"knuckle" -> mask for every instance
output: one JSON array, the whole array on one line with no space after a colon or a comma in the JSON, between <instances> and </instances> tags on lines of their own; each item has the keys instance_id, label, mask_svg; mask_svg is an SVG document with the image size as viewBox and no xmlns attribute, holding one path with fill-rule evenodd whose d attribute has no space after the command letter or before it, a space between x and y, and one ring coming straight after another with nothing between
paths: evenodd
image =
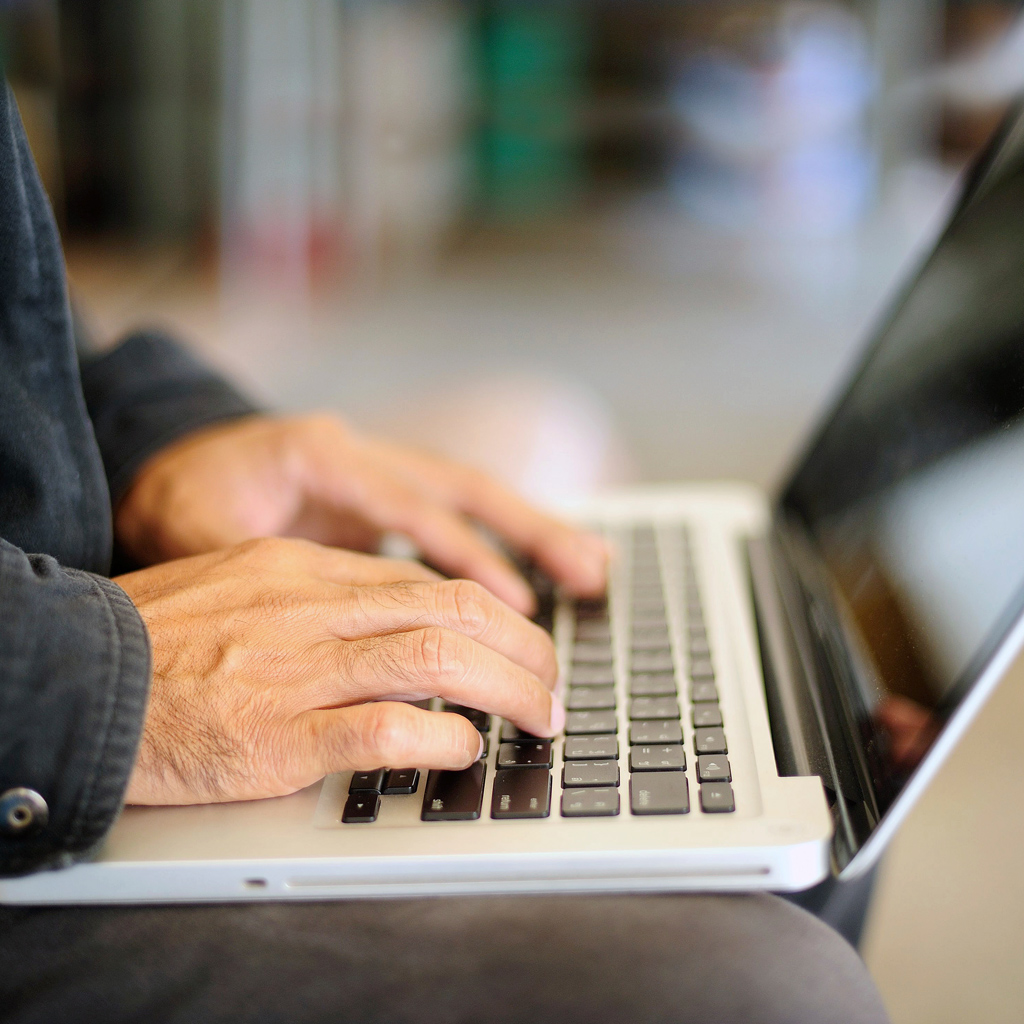
<instances>
[{"instance_id":1,"label":"knuckle","mask_svg":"<svg viewBox=\"0 0 1024 1024\"><path fill-rule=\"evenodd\" d=\"M463 642L459 635L447 629L439 627L428 627L418 631L412 648L416 671L431 680L440 682L460 675L464 672L467 653Z\"/></svg>"},{"instance_id":2,"label":"knuckle","mask_svg":"<svg viewBox=\"0 0 1024 1024\"><path fill-rule=\"evenodd\" d=\"M325 439L344 438L348 436L348 432L339 417L331 413L320 411L303 416L296 421L297 431L304 437L315 442L321 441Z\"/></svg>"},{"instance_id":3,"label":"knuckle","mask_svg":"<svg viewBox=\"0 0 1024 1024\"><path fill-rule=\"evenodd\" d=\"M237 546L236 550L244 561L262 564L276 565L291 557L294 552L294 542L283 538L273 537L261 537L244 541Z\"/></svg>"},{"instance_id":4,"label":"knuckle","mask_svg":"<svg viewBox=\"0 0 1024 1024\"><path fill-rule=\"evenodd\" d=\"M360 741L363 756L369 765L372 761L374 766L402 762L403 756L414 744L415 724L404 705L392 702L380 702L365 705L361 716Z\"/></svg>"},{"instance_id":5,"label":"knuckle","mask_svg":"<svg viewBox=\"0 0 1024 1024\"><path fill-rule=\"evenodd\" d=\"M495 487L495 482L491 476L484 471L472 466L459 465L457 470L459 482L464 492L470 495L479 495Z\"/></svg>"},{"instance_id":6,"label":"knuckle","mask_svg":"<svg viewBox=\"0 0 1024 1024\"><path fill-rule=\"evenodd\" d=\"M493 603L485 589L478 583L468 580L452 580L440 584L438 588L442 616L453 623L456 628L469 635L480 634L490 622Z\"/></svg>"}]
</instances>

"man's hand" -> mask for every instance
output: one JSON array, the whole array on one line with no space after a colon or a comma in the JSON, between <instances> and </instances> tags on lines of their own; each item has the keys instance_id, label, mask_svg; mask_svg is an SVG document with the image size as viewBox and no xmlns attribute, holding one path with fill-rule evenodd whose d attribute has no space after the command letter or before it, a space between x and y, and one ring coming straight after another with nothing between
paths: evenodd
<instances>
[{"instance_id":1,"label":"man's hand","mask_svg":"<svg viewBox=\"0 0 1024 1024\"><path fill-rule=\"evenodd\" d=\"M536 735L554 735L564 725L564 711L551 692L558 671L549 636L472 581L444 581L420 565L344 552L297 540L251 541L230 550L176 561L117 578L147 624L153 648L153 681L140 750L126 797L128 803L175 804L260 798L291 793L335 771L386 766L463 769L479 758L482 744L478 731L461 715L423 711L400 701L438 696L503 716Z\"/></svg>"},{"instance_id":2,"label":"man's hand","mask_svg":"<svg viewBox=\"0 0 1024 1024\"><path fill-rule=\"evenodd\" d=\"M478 520L519 551L535 559L554 579L579 596L593 596L604 588L606 552L601 541L539 512L483 473L441 459L362 436L331 415L296 418L253 417L196 432L152 457L142 468L116 511L116 531L124 547L143 564L218 550L257 536L293 536L351 549L375 550L382 533L390 531L408 536L428 560L450 575L477 580L521 613L532 612L534 596L513 567L483 539L468 519Z\"/></svg>"}]
</instances>

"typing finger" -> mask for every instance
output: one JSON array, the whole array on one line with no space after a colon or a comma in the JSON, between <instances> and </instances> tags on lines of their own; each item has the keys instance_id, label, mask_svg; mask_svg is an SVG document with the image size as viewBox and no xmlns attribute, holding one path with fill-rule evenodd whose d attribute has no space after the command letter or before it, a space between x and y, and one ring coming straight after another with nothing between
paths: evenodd
<instances>
[{"instance_id":1,"label":"typing finger","mask_svg":"<svg viewBox=\"0 0 1024 1024\"><path fill-rule=\"evenodd\" d=\"M460 514L443 507L415 488L384 473L363 460L357 466L350 465L343 477L319 476L318 485L342 508L354 508L365 518L380 528L403 534L413 540L426 558L450 575L475 579L522 614L531 614L535 607L535 600L530 588L510 563L482 538Z\"/></svg>"},{"instance_id":2,"label":"typing finger","mask_svg":"<svg viewBox=\"0 0 1024 1024\"><path fill-rule=\"evenodd\" d=\"M459 632L521 666L551 689L557 680L558 668L554 647L548 634L499 600L481 585L469 580L449 580L437 582L402 582L385 585L347 588L340 600L327 605L322 613L332 634L347 640L360 639L435 626Z\"/></svg>"},{"instance_id":3,"label":"typing finger","mask_svg":"<svg viewBox=\"0 0 1024 1024\"><path fill-rule=\"evenodd\" d=\"M436 696L506 718L530 733L546 736L559 732L564 724L564 709L555 696L534 674L500 654L454 630L434 626L365 640L334 642L321 649L320 669L294 696L305 703L325 708L398 697L418 700Z\"/></svg>"},{"instance_id":4,"label":"typing finger","mask_svg":"<svg viewBox=\"0 0 1024 1024\"><path fill-rule=\"evenodd\" d=\"M464 769L478 759L482 751L482 740L478 731L461 715L429 712L397 702L379 702L338 709L310 711L297 721L304 747L315 764L319 775L346 770L370 770L389 765L420 768Z\"/></svg>"},{"instance_id":5,"label":"typing finger","mask_svg":"<svg viewBox=\"0 0 1024 1024\"><path fill-rule=\"evenodd\" d=\"M543 513L487 475L465 467L454 467L461 509L491 528L516 549L533 558L557 581L579 596L596 596L605 588L608 551L602 539Z\"/></svg>"}]
</instances>

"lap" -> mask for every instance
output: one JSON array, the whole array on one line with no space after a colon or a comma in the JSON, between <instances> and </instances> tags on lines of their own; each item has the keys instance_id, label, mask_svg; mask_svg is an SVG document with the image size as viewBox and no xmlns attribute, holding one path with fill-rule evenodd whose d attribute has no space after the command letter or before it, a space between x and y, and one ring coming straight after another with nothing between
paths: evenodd
<instances>
[{"instance_id":1,"label":"lap","mask_svg":"<svg viewBox=\"0 0 1024 1024\"><path fill-rule=\"evenodd\" d=\"M6 1021L206 1022L360 1022L364 1024L512 1024L646 1022L873 1022L886 1020L878 995L858 955L835 932L799 908L769 895L457 897L413 900L177 907L0 909L0 982Z\"/></svg>"}]
</instances>

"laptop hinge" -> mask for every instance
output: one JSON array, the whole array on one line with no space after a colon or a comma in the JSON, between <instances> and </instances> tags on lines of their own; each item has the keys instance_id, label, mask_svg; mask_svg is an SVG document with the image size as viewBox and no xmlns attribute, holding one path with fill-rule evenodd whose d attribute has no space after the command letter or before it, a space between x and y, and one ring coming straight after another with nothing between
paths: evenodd
<instances>
[{"instance_id":1,"label":"laptop hinge","mask_svg":"<svg viewBox=\"0 0 1024 1024\"><path fill-rule=\"evenodd\" d=\"M778 769L781 775L816 775L821 778L833 817L835 832L833 843L833 871L837 873L859 848L858 828L845 794L851 787L842 783L850 774L842 749L834 749L829 727L830 716L825 699L829 684L821 678L822 660L815 646L814 629L796 569L788 564L786 545L777 537L748 540L748 557L770 722Z\"/></svg>"},{"instance_id":2,"label":"laptop hinge","mask_svg":"<svg viewBox=\"0 0 1024 1024\"><path fill-rule=\"evenodd\" d=\"M814 775L807 738L800 710L799 660L794 649L795 644L772 567L769 543L764 537L748 539L746 546L767 701L777 767L781 776Z\"/></svg>"}]
</instances>

